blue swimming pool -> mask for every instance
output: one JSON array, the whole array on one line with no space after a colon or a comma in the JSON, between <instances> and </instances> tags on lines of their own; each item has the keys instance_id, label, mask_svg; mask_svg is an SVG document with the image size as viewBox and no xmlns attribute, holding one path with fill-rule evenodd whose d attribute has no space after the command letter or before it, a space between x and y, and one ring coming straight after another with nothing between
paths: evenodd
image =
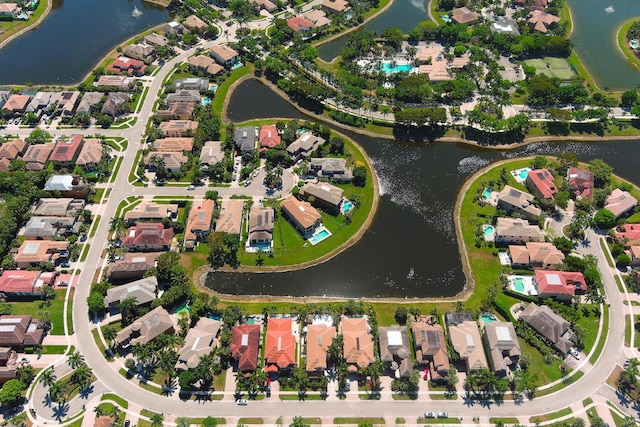
<instances>
[{"instance_id":1,"label":"blue swimming pool","mask_svg":"<svg viewBox=\"0 0 640 427\"><path fill-rule=\"evenodd\" d=\"M251 245L251 247L264 252L269 252L271 249L271 245L268 243L255 243Z\"/></svg>"},{"instance_id":2,"label":"blue swimming pool","mask_svg":"<svg viewBox=\"0 0 640 427\"><path fill-rule=\"evenodd\" d=\"M414 68L413 65L409 64L397 64L393 66L392 66L390 62L383 62L381 66L381 71L382 71L386 74L392 74L402 72L412 72Z\"/></svg>"},{"instance_id":3,"label":"blue swimming pool","mask_svg":"<svg viewBox=\"0 0 640 427\"><path fill-rule=\"evenodd\" d=\"M484 233L485 239L490 239L493 235L494 231L494 227L490 225L488 225L484 227Z\"/></svg>"},{"instance_id":4,"label":"blue swimming pool","mask_svg":"<svg viewBox=\"0 0 640 427\"><path fill-rule=\"evenodd\" d=\"M352 201L351 201L347 199L343 199L341 206L341 210L342 214L344 214L352 210L354 206Z\"/></svg>"},{"instance_id":5,"label":"blue swimming pool","mask_svg":"<svg viewBox=\"0 0 640 427\"><path fill-rule=\"evenodd\" d=\"M493 191L491 188L488 188L484 190L483 194L483 198L488 201L490 200L491 195Z\"/></svg>"},{"instance_id":6,"label":"blue swimming pool","mask_svg":"<svg viewBox=\"0 0 640 427\"><path fill-rule=\"evenodd\" d=\"M215 92L216 88L217 90L217 85L215 84L209 84L209 91L211 91Z\"/></svg>"},{"instance_id":7,"label":"blue swimming pool","mask_svg":"<svg viewBox=\"0 0 640 427\"><path fill-rule=\"evenodd\" d=\"M528 174L528 169L523 169L519 171L518 175L520 179L525 180L527 178Z\"/></svg>"},{"instance_id":8,"label":"blue swimming pool","mask_svg":"<svg viewBox=\"0 0 640 427\"><path fill-rule=\"evenodd\" d=\"M482 314L480 317L480 319L486 323L493 322L499 320L492 314Z\"/></svg>"},{"instance_id":9,"label":"blue swimming pool","mask_svg":"<svg viewBox=\"0 0 640 427\"><path fill-rule=\"evenodd\" d=\"M323 228L308 239L310 243L314 245L327 238L332 234L325 228Z\"/></svg>"},{"instance_id":10,"label":"blue swimming pool","mask_svg":"<svg viewBox=\"0 0 640 427\"><path fill-rule=\"evenodd\" d=\"M202 104L205 106L209 105L209 104L211 101L211 99L207 97L203 97L202 100Z\"/></svg>"}]
</instances>

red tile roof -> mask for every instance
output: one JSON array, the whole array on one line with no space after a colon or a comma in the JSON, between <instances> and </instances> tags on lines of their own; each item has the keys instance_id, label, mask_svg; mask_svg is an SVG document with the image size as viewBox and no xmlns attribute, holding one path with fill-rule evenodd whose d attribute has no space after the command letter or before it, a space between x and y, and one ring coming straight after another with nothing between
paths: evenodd
<instances>
[{"instance_id":1,"label":"red tile roof","mask_svg":"<svg viewBox=\"0 0 640 427\"><path fill-rule=\"evenodd\" d=\"M75 158L78 153L83 141L82 135L75 135L68 141L59 141L56 145L54 149L49 158L49 161L56 162L72 162Z\"/></svg>"},{"instance_id":2,"label":"red tile roof","mask_svg":"<svg viewBox=\"0 0 640 427\"><path fill-rule=\"evenodd\" d=\"M575 295L577 290L586 291L587 287L583 274L578 272L572 272L536 270L535 273L535 281L537 284L540 295L546 294L559 295Z\"/></svg>"},{"instance_id":3,"label":"red tile roof","mask_svg":"<svg viewBox=\"0 0 640 427\"><path fill-rule=\"evenodd\" d=\"M261 127L259 139L261 147L273 148L277 146L281 142L281 138L275 125L266 125Z\"/></svg>"},{"instance_id":4,"label":"red tile roof","mask_svg":"<svg viewBox=\"0 0 640 427\"><path fill-rule=\"evenodd\" d=\"M296 342L295 337L292 332L292 318L269 318L268 321L265 348L265 370L270 371L277 371L280 369L285 369L295 364L295 348Z\"/></svg>"},{"instance_id":5,"label":"red tile roof","mask_svg":"<svg viewBox=\"0 0 640 427\"><path fill-rule=\"evenodd\" d=\"M129 231L122 241L122 245L126 247L141 245L156 245L169 246L173 237L173 228L164 228L163 224L159 223L141 223L129 228Z\"/></svg>"},{"instance_id":6,"label":"red tile roof","mask_svg":"<svg viewBox=\"0 0 640 427\"><path fill-rule=\"evenodd\" d=\"M553 197L558 191L553 181L554 179L553 175L546 169L537 169L529 172L527 178L527 184L532 185L534 189L538 194L540 196L546 199L553 199Z\"/></svg>"},{"instance_id":7,"label":"red tile roof","mask_svg":"<svg viewBox=\"0 0 640 427\"><path fill-rule=\"evenodd\" d=\"M0 292L7 293L28 293L33 291L36 281L42 272L38 271L13 270L5 270L0 277Z\"/></svg>"},{"instance_id":8,"label":"red tile roof","mask_svg":"<svg viewBox=\"0 0 640 427\"><path fill-rule=\"evenodd\" d=\"M617 238L626 238L632 241L640 240L640 224L625 224L617 228L616 234L615 234Z\"/></svg>"},{"instance_id":9,"label":"red tile roof","mask_svg":"<svg viewBox=\"0 0 640 427\"><path fill-rule=\"evenodd\" d=\"M309 30L313 28L313 23L305 18L300 16L295 16L297 17L292 17L287 20L287 26L296 32Z\"/></svg>"},{"instance_id":10,"label":"red tile roof","mask_svg":"<svg viewBox=\"0 0 640 427\"><path fill-rule=\"evenodd\" d=\"M147 68L143 61L138 60L124 56L119 56L107 69L107 70L118 73L121 72L126 72L131 75L135 71L139 71L141 74Z\"/></svg>"},{"instance_id":11,"label":"red tile roof","mask_svg":"<svg viewBox=\"0 0 640 427\"><path fill-rule=\"evenodd\" d=\"M584 197L592 197L592 194L594 186L594 174L590 171L573 167L570 167L567 172L567 178L569 187L576 195L580 195Z\"/></svg>"},{"instance_id":12,"label":"red tile roof","mask_svg":"<svg viewBox=\"0 0 640 427\"><path fill-rule=\"evenodd\" d=\"M250 325L246 323L241 325L232 327L232 341L230 346L232 357L238 361L238 371L255 371L257 368L258 356L260 344L260 326L256 324Z\"/></svg>"}]
</instances>

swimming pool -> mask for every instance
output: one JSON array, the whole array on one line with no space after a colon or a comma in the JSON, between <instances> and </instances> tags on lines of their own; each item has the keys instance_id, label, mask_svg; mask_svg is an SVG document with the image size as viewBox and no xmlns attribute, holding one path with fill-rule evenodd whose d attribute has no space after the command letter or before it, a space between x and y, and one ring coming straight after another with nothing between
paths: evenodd
<instances>
[{"instance_id":1,"label":"swimming pool","mask_svg":"<svg viewBox=\"0 0 640 427\"><path fill-rule=\"evenodd\" d=\"M483 198L487 201L489 201L491 197L491 195L493 191L491 188L488 188L484 190L483 194Z\"/></svg>"},{"instance_id":2,"label":"swimming pool","mask_svg":"<svg viewBox=\"0 0 640 427\"><path fill-rule=\"evenodd\" d=\"M354 205L352 204L354 203L347 199L343 199L341 206L341 212L343 215L348 212L352 210Z\"/></svg>"},{"instance_id":3,"label":"swimming pool","mask_svg":"<svg viewBox=\"0 0 640 427\"><path fill-rule=\"evenodd\" d=\"M392 74L402 72L412 72L414 69L413 65L409 64L397 64L392 67L391 62L382 62L380 69L386 74Z\"/></svg>"},{"instance_id":4,"label":"swimming pool","mask_svg":"<svg viewBox=\"0 0 640 427\"><path fill-rule=\"evenodd\" d=\"M524 293L525 289L525 285L523 279L519 277L517 277L513 282L512 287L513 285L513 289L521 293Z\"/></svg>"},{"instance_id":5,"label":"swimming pool","mask_svg":"<svg viewBox=\"0 0 640 427\"><path fill-rule=\"evenodd\" d=\"M203 97L201 101L204 106L210 105L209 104L211 101L211 99L207 97Z\"/></svg>"},{"instance_id":6,"label":"swimming pool","mask_svg":"<svg viewBox=\"0 0 640 427\"><path fill-rule=\"evenodd\" d=\"M317 231L308 239L311 244L314 245L329 237L331 234L326 228L322 227L319 231Z\"/></svg>"},{"instance_id":7,"label":"swimming pool","mask_svg":"<svg viewBox=\"0 0 640 427\"><path fill-rule=\"evenodd\" d=\"M494 322L498 320L493 314L484 314L480 316L480 318L484 323Z\"/></svg>"},{"instance_id":8,"label":"swimming pool","mask_svg":"<svg viewBox=\"0 0 640 427\"><path fill-rule=\"evenodd\" d=\"M190 309L187 303L185 303L183 304L177 308L175 312L176 314L189 313Z\"/></svg>"},{"instance_id":9,"label":"swimming pool","mask_svg":"<svg viewBox=\"0 0 640 427\"><path fill-rule=\"evenodd\" d=\"M493 236L495 228L491 225L488 225L484 226L484 233L485 239L491 239Z\"/></svg>"},{"instance_id":10,"label":"swimming pool","mask_svg":"<svg viewBox=\"0 0 640 427\"><path fill-rule=\"evenodd\" d=\"M209 91L215 92L216 88L217 90L217 85L215 84L209 84Z\"/></svg>"},{"instance_id":11,"label":"swimming pool","mask_svg":"<svg viewBox=\"0 0 640 427\"><path fill-rule=\"evenodd\" d=\"M231 68L231 70L235 70L242 67L244 64L240 62L238 62L234 64Z\"/></svg>"},{"instance_id":12,"label":"swimming pool","mask_svg":"<svg viewBox=\"0 0 640 427\"><path fill-rule=\"evenodd\" d=\"M264 252L269 252L271 249L271 244L269 243L255 243L250 246L250 247Z\"/></svg>"},{"instance_id":13,"label":"swimming pool","mask_svg":"<svg viewBox=\"0 0 640 427\"><path fill-rule=\"evenodd\" d=\"M520 179L525 180L527 178L528 174L528 169L523 169L519 171L518 175Z\"/></svg>"}]
</instances>

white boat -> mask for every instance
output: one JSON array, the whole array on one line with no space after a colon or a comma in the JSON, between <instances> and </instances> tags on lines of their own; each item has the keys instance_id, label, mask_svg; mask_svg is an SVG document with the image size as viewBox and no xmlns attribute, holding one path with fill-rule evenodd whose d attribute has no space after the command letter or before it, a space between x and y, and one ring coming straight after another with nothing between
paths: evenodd
<instances>
[{"instance_id":1,"label":"white boat","mask_svg":"<svg viewBox=\"0 0 640 427\"><path fill-rule=\"evenodd\" d=\"M608 6L610 7L605 8L605 10L607 13L611 13L614 12L614 9L612 5Z\"/></svg>"}]
</instances>

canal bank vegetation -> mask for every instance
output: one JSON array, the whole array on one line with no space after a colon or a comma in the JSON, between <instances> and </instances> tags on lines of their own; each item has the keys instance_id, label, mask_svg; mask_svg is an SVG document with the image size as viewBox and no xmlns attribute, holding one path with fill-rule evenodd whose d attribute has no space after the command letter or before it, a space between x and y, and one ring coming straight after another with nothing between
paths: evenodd
<instances>
[{"instance_id":1,"label":"canal bank vegetation","mask_svg":"<svg viewBox=\"0 0 640 427\"><path fill-rule=\"evenodd\" d=\"M21 13L14 12L10 17L3 16L0 20L0 49L4 44L5 42L14 37L19 33L25 31L31 27L36 25L47 16L44 13L49 11L49 4L53 0L36 0L34 1L21 1L22 5L20 7L22 11ZM24 15L28 19L21 19Z\"/></svg>"},{"instance_id":2,"label":"canal bank vegetation","mask_svg":"<svg viewBox=\"0 0 640 427\"><path fill-rule=\"evenodd\" d=\"M624 55L636 68L640 68L640 60L638 52L638 48L640 48L640 19L635 18L626 22L618 29L617 36L618 46Z\"/></svg>"}]
</instances>

